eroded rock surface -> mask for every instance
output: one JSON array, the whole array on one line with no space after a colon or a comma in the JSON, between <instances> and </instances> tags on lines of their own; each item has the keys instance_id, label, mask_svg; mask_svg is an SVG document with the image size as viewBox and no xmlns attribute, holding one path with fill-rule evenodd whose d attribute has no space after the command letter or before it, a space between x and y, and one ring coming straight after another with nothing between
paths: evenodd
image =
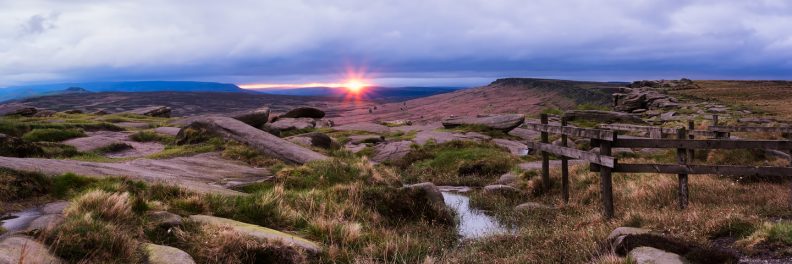
<instances>
[{"instance_id":1,"label":"eroded rock surface","mask_svg":"<svg viewBox=\"0 0 792 264\"><path fill-rule=\"evenodd\" d=\"M466 125L481 126L506 132L508 132L522 124L526 120L523 114L504 114L502 115L495 115L476 117L456 117L444 119L442 123L444 127L449 128Z\"/></svg>"},{"instance_id":2,"label":"eroded rock surface","mask_svg":"<svg viewBox=\"0 0 792 264\"><path fill-rule=\"evenodd\" d=\"M5 264L27 263L44 264L50 264L63 263L63 261L51 254L45 245L29 237L23 236L11 236L0 241L0 263Z\"/></svg>"},{"instance_id":3,"label":"eroded rock surface","mask_svg":"<svg viewBox=\"0 0 792 264\"><path fill-rule=\"evenodd\" d=\"M375 162L394 161L400 159L410 152L413 141L399 141L397 142L392 142L388 143L380 144L375 147L375 150L371 160Z\"/></svg>"},{"instance_id":4,"label":"eroded rock surface","mask_svg":"<svg viewBox=\"0 0 792 264\"><path fill-rule=\"evenodd\" d=\"M322 249L320 245L312 241L300 237L264 227L241 222L229 219L204 215L193 215L189 217L189 219L196 222L221 226L227 226L231 228L235 231L262 240L273 240L281 242L285 244L301 248L314 253L318 253L322 251Z\"/></svg>"},{"instance_id":5,"label":"eroded rock surface","mask_svg":"<svg viewBox=\"0 0 792 264\"><path fill-rule=\"evenodd\" d=\"M195 262L191 256L187 253L177 248L172 247L168 246L159 245L148 243L141 245L146 255L147 263L152 264L194 264Z\"/></svg>"},{"instance_id":6,"label":"eroded rock surface","mask_svg":"<svg viewBox=\"0 0 792 264\"><path fill-rule=\"evenodd\" d=\"M149 106L151 107L146 107L130 110L123 113L127 113L157 117L170 117L171 115L171 108L166 106Z\"/></svg>"}]
</instances>

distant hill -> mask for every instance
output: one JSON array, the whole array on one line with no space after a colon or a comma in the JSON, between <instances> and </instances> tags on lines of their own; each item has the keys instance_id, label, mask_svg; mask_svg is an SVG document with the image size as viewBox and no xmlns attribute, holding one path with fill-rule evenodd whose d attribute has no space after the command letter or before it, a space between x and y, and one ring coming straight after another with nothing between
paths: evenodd
<instances>
[{"instance_id":1,"label":"distant hill","mask_svg":"<svg viewBox=\"0 0 792 264\"><path fill-rule=\"evenodd\" d=\"M417 121L436 121L451 115L464 116L475 116L479 114L518 113L525 114L535 114L547 108L571 109L580 104L609 105L612 99L609 90L627 85L629 83L609 82L594 82L522 78L508 78L497 80L486 86L460 90L452 92L414 99L403 102L370 105L371 112L366 109L361 108L341 113L339 118L334 119L337 125L365 121L376 121L402 119Z\"/></svg>"},{"instance_id":2,"label":"distant hill","mask_svg":"<svg viewBox=\"0 0 792 264\"><path fill-rule=\"evenodd\" d=\"M364 92L359 95L366 100L387 101L400 101L439 94L451 92L461 89L460 87L375 87L366 87ZM308 96L324 96L341 98L351 96L347 90L342 88L320 87L307 87L303 88L278 88L256 89L249 89L261 93L283 95Z\"/></svg>"},{"instance_id":3,"label":"distant hill","mask_svg":"<svg viewBox=\"0 0 792 264\"><path fill-rule=\"evenodd\" d=\"M151 92L168 91L191 92L243 92L244 90L233 84L209 82L171 81L137 81L133 82L102 82L80 83L69 83L38 85L19 86L0 88L0 102L4 101L21 99L39 96L58 94L63 93L86 92Z\"/></svg>"}]
</instances>

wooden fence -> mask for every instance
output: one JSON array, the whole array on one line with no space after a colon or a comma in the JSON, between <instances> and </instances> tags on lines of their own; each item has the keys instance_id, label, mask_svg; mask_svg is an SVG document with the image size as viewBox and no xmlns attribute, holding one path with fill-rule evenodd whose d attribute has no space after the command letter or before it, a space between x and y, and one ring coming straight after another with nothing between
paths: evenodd
<instances>
[{"instance_id":1,"label":"wooden fence","mask_svg":"<svg viewBox=\"0 0 792 264\"><path fill-rule=\"evenodd\" d=\"M663 128L617 124L618 125L603 125L599 128L609 128L613 130L569 127L562 118L561 125L548 125L548 116L543 114L540 124L530 123L526 124L527 128L541 133L541 142L528 142L529 147L542 152L542 178L543 186L546 190L550 188L549 155L553 154L561 157L562 189L563 200L566 204L569 199L568 159L580 159L589 162L592 171L599 172L602 204L605 217L610 218L614 216L612 173L665 173L678 175L678 205L680 209L686 208L689 200L688 174L710 174L740 176L792 176L792 167L737 166L733 165L690 165L695 149L767 149L784 150L792 155L792 141L786 140L730 140L726 135L731 132L769 132L792 133L791 128L760 127L742 127L720 126L711 126L707 130L695 132L693 122L688 122L688 128L673 129L676 138L663 138L665 134L671 134L669 128ZM620 164L612 154L612 148L668 148L677 150L677 164ZM599 147L599 154L567 147L568 136L591 139L591 147ZM653 138L620 138L615 130L655 133ZM561 146L550 144L549 137L551 133L561 135ZM696 135L712 137L712 139L695 139Z\"/></svg>"}]
</instances>

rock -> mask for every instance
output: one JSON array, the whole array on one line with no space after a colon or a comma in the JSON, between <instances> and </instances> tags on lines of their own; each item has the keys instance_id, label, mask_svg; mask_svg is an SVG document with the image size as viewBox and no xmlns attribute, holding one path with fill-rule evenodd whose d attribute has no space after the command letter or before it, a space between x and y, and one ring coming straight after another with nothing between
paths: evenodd
<instances>
[{"instance_id":1,"label":"rock","mask_svg":"<svg viewBox=\"0 0 792 264\"><path fill-rule=\"evenodd\" d=\"M179 226L183 223L182 217L176 214L165 211L156 211L148 213L149 220L157 226L167 228Z\"/></svg>"},{"instance_id":2,"label":"rock","mask_svg":"<svg viewBox=\"0 0 792 264\"><path fill-rule=\"evenodd\" d=\"M349 141L349 143L356 144L362 144L366 143L373 144L384 142L384 137L379 135L373 135L369 134L367 135L353 135L348 137Z\"/></svg>"},{"instance_id":3,"label":"rock","mask_svg":"<svg viewBox=\"0 0 792 264\"><path fill-rule=\"evenodd\" d=\"M20 116L31 117L35 115L38 111L35 107L14 107L16 108L7 109L3 109L2 115L5 116L12 116L16 115Z\"/></svg>"},{"instance_id":4,"label":"rock","mask_svg":"<svg viewBox=\"0 0 792 264\"><path fill-rule=\"evenodd\" d=\"M241 142L255 149L264 154L289 162L301 164L316 160L324 160L328 157L272 135L268 133L255 128L235 119L226 117L207 117L207 118L197 121L187 127L193 129L202 130ZM178 138L184 138L184 128L179 134Z\"/></svg>"},{"instance_id":5,"label":"rock","mask_svg":"<svg viewBox=\"0 0 792 264\"><path fill-rule=\"evenodd\" d=\"M151 128L151 125L149 123L137 122L120 122L114 124L120 127L129 128L145 129L150 128Z\"/></svg>"},{"instance_id":6,"label":"rock","mask_svg":"<svg viewBox=\"0 0 792 264\"><path fill-rule=\"evenodd\" d=\"M334 126L334 122L332 120L326 119L318 119L320 120L316 120L316 124L315 127L318 128L329 128Z\"/></svg>"},{"instance_id":7,"label":"rock","mask_svg":"<svg viewBox=\"0 0 792 264\"><path fill-rule=\"evenodd\" d=\"M575 144L572 140L567 140L567 141L566 145L562 144L562 140L560 138L556 140L555 140L552 142L551 143L552 145L568 147L574 147L574 143Z\"/></svg>"},{"instance_id":8,"label":"rock","mask_svg":"<svg viewBox=\"0 0 792 264\"><path fill-rule=\"evenodd\" d=\"M528 146L520 142L504 139L499 139L495 138L497 139L492 139L492 142L499 146L503 148L508 149L511 154L517 156L525 156L529 154L529 150Z\"/></svg>"},{"instance_id":9,"label":"rock","mask_svg":"<svg viewBox=\"0 0 792 264\"><path fill-rule=\"evenodd\" d=\"M488 185L483 188L483 191L486 193L494 194L513 195L517 195L522 194L522 191L514 187L507 185L500 184L496 184L494 185Z\"/></svg>"},{"instance_id":10,"label":"rock","mask_svg":"<svg viewBox=\"0 0 792 264\"><path fill-rule=\"evenodd\" d=\"M618 93L614 94L614 99L616 103L613 110L624 112L629 112L638 113L658 109L667 109L679 107L677 103L677 99L668 95L657 89L636 87L634 88L627 89L622 93Z\"/></svg>"},{"instance_id":11,"label":"rock","mask_svg":"<svg viewBox=\"0 0 792 264\"><path fill-rule=\"evenodd\" d=\"M70 109L72 110L67 110L62 112L62 113L69 114L81 114L85 113L81 110L77 109Z\"/></svg>"},{"instance_id":12,"label":"rock","mask_svg":"<svg viewBox=\"0 0 792 264\"><path fill-rule=\"evenodd\" d=\"M247 124L254 127L259 127L263 125L268 121L270 113L270 109L267 107L263 107L248 111L239 112L231 115L231 117Z\"/></svg>"},{"instance_id":13,"label":"rock","mask_svg":"<svg viewBox=\"0 0 792 264\"><path fill-rule=\"evenodd\" d=\"M19 138L10 136L0 133L0 156L15 157L24 157L39 156L44 154L44 151L40 147L33 143L27 142Z\"/></svg>"},{"instance_id":14,"label":"rock","mask_svg":"<svg viewBox=\"0 0 792 264\"><path fill-rule=\"evenodd\" d=\"M513 130L509 131L509 135L518 137L522 139L531 141L535 140L540 136L540 132L537 132L532 130L521 128L514 128Z\"/></svg>"},{"instance_id":15,"label":"rock","mask_svg":"<svg viewBox=\"0 0 792 264\"><path fill-rule=\"evenodd\" d=\"M509 185L513 183L517 180L517 175L514 174L510 172L508 173L506 173L500 176L496 183L502 185Z\"/></svg>"},{"instance_id":16,"label":"rock","mask_svg":"<svg viewBox=\"0 0 792 264\"><path fill-rule=\"evenodd\" d=\"M554 209L553 207L546 205L538 203L532 202L528 202L515 206L515 210L521 211L525 211L542 210Z\"/></svg>"},{"instance_id":17,"label":"rock","mask_svg":"<svg viewBox=\"0 0 792 264\"><path fill-rule=\"evenodd\" d=\"M685 264L690 263L685 259L677 254L668 252L654 248L650 247L638 247L629 252L629 257L637 264Z\"/></svg>"},{"instance_id":18,"label":"rock","mask_svg":"<svg viewBox=\"0 0 792 264\"><path fill-rule=\"evenodd\" d=\"M508 132L522 124L526 120L523 114L505 114L503 115L496 115L480 117L459 117L449 118L442 121L442 125L447 128L451 128L464 125L482 126L506 132Z\"/></svg>"},{"instance_id":19,"label":"rock","mask_svg":"<svg viewBox=\"0 0 792 264\"><path fill-rule=\"evenodd\" d=\"M647 234L651 232L651 230L641 228L629 227L618 227L615 229L608 235L607 240L611 241L612 240L617 238L617 237L629 235Z\"/></svg>"},{"instance_id":20,"label":"rock","mask_svg":"<svg viewBox=\"0 0 792 264\"><path fill-rule=\"evenodd\" d=\"M31 222L25 230L29 232L32 231L37 230L45 232L49 230L53 230L56 227L63 223L65 219L62 214L48 214L40 216Z\"/></svg>"},{"instance_id":21,"label":"rock","mask_svg":"<svg viewBox=\"0 0 792 264\"><path fill-rule=\"evenodd\" d=\"M320 119L325 116L325 112L316 108L308 107L301 107L299 108L293 109L285 114L280 116L282 118L305 118Z\"/></svg>"},{"instance_id":22,"label":"rock","mask_svg":"<svg viewBox=\"0 0 792 264\"><path fill-rule=\"evenodd\" d=\"M487 140L491 139L491 137L478 133L474 132L460 133L455 133L443 131L429 130L424 130L417 132L413 141L416 143L421 145L426 144L429 140L433 140L437 143L443 143L453 141L474 141L478 142Z\"/></svg>"},{"instance_id":23,"label":"rock","mask_svg":"<svg viewBox=\"0 0 792 264\"><path fill-rule=\"evenodd\" d=\"M570 121L577 120L583 120L596 122L603 123L624 123L645 124L645 122L638 117L630 114L624 113L607 111L589 110L570 110L572 111L567 111L564 115L565 118Z\"/></svg>"},{"instance_id":24,"label":"rock","mask_svg":"<svg viewBox=\"0 0 792 264\"><path fill-rule=\"evenodd\" d=\"M124 112L125 113L135 114L156 117L165 117L167 118L171 116L171 112L172 112L171 108L166 106L149 106L151 107L147 107L135 109Z\"/></svg>"},{"instance_id":25,"label":"rock","mask_svg":"<svg viewBox=\"0 0 792 264\"><path fill-rule=\"evenodd\" d=\"M791 160L792 158L788 153L784 151L767 149L763 149L765 156L769 157L773 157L787 160Z\"/></svg>"},{"instance_id":26,"label":"rock","mask_svg":"<svg viewBox=\"0 0 792 264\"><path fill-rule=\"evenodd\" d=\"M56 112L51 110L39 110L32 116L35 117L51 117L56 114Z\"/></svg>"},{"instance_id":27,"label":"rock","mask_svg":"<svg viewBox=\"0 0 792 264\"><path fill-rule=\"evenodd\" d=\"M0 263L6 264L24 263L47 264L63 263L63 261L51 254L46 246L35 240L29 237L23 236L10 236L0 241Z\"/></svg>"},{"instance_id":28,"label":"rock","mask_svg":"<svg viewBox=\"0 0 792 264\"><path fill-rule=\"evenodd\" d=\"M110 114L109 112L103 109L99 109L101 110L98 110L92 113L94 115L105 115Z\"/></svg>"},{"instance_id":29,"label":"rock","mask_svg":"<svg viewBox=\"0 0 792 264\"><path fill-rule=\"evenodd\" d=\"M299 130L311 128L315 128L315 120L311 118L279 118L278 120L273 122L274 123L267 124L267 127L281 131L295 130Z\"/></svg>"},{"instance_id":30,"label":"rock","mask_svg":"<svg viewBox=\"0 0 792 264\"><path fill-rule=\"evenodd\" d=\"M444 205L444 199L440 190L437 186L430 182L421 183L409 185L402 187L402 189L411 189L415 190L419 189L425 192L429 200L437 205Z\"/></svg>"},{"instance_id":31,"label":"rock","mask_svg":"<svg viewBox=\"0 0 792 264\"><path fill-rule=\"evenodd\" d=\"M338 126L333 127L334 130L341 131L361 131L380 134L390 133L390 129L389 127L378 124L366 122L361 123L357 123L349 124Z\"/></svg>"},{"instance_id":32,"label":"rock","mask_svg":"<svg viewBox=\"0 0 792 264\"><path fill-rule=\"evenodd\" d=\"M707 111L711 113L725 113L729 110L727 108L723 107L711 107L713 108L708 108Z\"/></svg>"},{"instance_id":33,"label":"rock","mask_svg":"<svg viewBox=\"0 0 792 264\"><path fill-rule=\"evenodd\" d=\"M83 152L89 152L113 146L115 145L124 144L123 142L114 138L103 136L98 135L96 136L91 136L71 139L66 141L62 142L63 144L75 147L78 151Z\"/></svg>"},{"instance_id":34,"label":"rock","mask_svg":"<svg viewBox=\"0 0 792 264\"><path fill-rule=\"evenodd\" d=\"M309 146L317 147L327 149L331 149L337 147L335 143L332 138L323 133L317 132L310 132L312 133L307 133L293 136L285 139L291 142L302 145Z\"/></svg>"},{"instance_id":35,"label":"rock","mask_svg":"<svg viewBox=\"0 0 792 264\"><path fill-rule=\"evenodd\" d=\"M391 127L404 126L408 126L412 125L412 122L410 120L398 119L400 120L395 120L381 121L380 124Z\"/></svg>"},{"instance_id":36,"label":"rock","mask_svg":"<svg viewBox=\"0 0 792 264\"><path fill-rule=\"evenodd\" d=\"M660 119L664 121L674 121L676 118L673 117L677 114L675 113L677 112L671 111L663 113L660 115Z\"/></svg>"},{"instance_id":37,"label":"rock","mask_svg":"<svg viewBox=\"0 0 792 264\"><path fill-rule=\"evenodd\" d=\"M175 127L158 127L154 129L154 132L164 135L171 136L177 136L181 128Z\"/></svg>"},{"instance_id":38,"label":"rock","mask_svg":"<svg viewBox=\"0 0 792 264\"><path fill-rule=\"evenodd\" d=\"M42 213L43 214L62 214L66 208L70 205L70 202L66 201L57 201L59 202L54 202L46 204L39 209Z\"/></svg>"},{"instance_id":39,"label":"rock","mask_svg":"<svg viewBox=\"0 0 792 264\"><path fill-rule=\"evenodd\" d=\"M367 145L363 144L356 144L348 143L344 145L344 147L345 149L353 153L357 153L365 149Z\"/></svg>"},{"instance_id":40,"label":"rock","mask_svg":"<svg viewBox=\"0 0 792 264\"><path fill-rule=\"evenodd\" d=\"M151 264L194 264L195 262L191 256L187 253L177 248L172 247L168 246L159 245L148 243L144 243L142 246L146 256L146 263Z\"/></svg>"},{"instance_id":41,"label":"rock","mask_svg":"<svg viewBox=\"0 0 792 264\"><path fill-rule=\"evenodd\" d=\"M399 141L397 142L392 142L388 143L380 144L375 147L373 157L372 155L371 160L375 162L394 161L402 158L411 151L411 145L414 143L411 141Z\"/></svg>"},{"instance_id":42,"label":"rock","mask_svg":"<svg viewBox=\"0 0 792 264\"><path fill-rule=\"evenodd\" d=\"M269 240L282 242L284 244L301 248L313 253L318 253L322 251L321 245L300 237L264 227L259 226L236 221L235 220L203 215L193 215L189 217L189 219L196 222L221 226L228 226L238 233L248 235L257 239L270 241Z\"/></svg>"}]
</instances>

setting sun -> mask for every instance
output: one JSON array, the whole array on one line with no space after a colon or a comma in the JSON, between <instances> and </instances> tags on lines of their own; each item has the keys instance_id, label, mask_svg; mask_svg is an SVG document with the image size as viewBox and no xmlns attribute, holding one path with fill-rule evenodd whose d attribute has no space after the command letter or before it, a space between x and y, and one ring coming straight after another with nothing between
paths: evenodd
<instances>
[{"instance_id":1,"label":"setting sun","mask_svg":"<svg viewBox=\"0 0 792 264\"><path fill-rule=\"evenodd\" d=\"M364 82L360 80L356 79L351 79L349 80L343 84L343 87L347 89L350 92L354 93L358 93L362 90L368 85Z\"/></svg>"}]
</instances>

